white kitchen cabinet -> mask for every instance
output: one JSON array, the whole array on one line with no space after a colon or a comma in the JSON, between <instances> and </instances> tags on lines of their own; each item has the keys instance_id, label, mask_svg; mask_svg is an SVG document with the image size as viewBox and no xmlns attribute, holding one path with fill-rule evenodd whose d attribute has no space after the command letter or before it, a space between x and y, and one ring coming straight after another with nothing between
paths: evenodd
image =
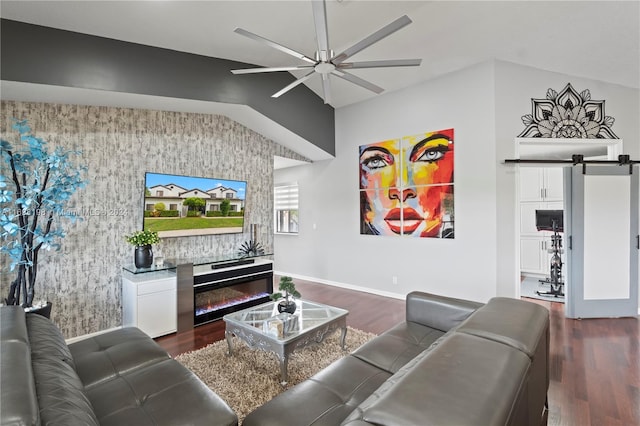
<instances>
[{"instance_id":1,"label":"white kitchen cabinet","mask_svg":"<svg viewBox=\"0 0 640 426\"><path fill-rule=\"evenodd\" d=\"M520 262L521 272L539 275L548 276L551 256L551 231L538 231L536 225L536 210L563 210L563 172L561 168L520 167Z\"/></svg>"},{"instance_id":2,"label":"white kitchen cabinet","mask_svg":"<svg viewBox=\"0 0 640 426\"><path fill-rule=\"evenodd\" d=\"M526 273L538 275L542 275L546 277L550 276L550 264L553 253L552 241L550 233L542 237L521 237L520 244L520 265L521 273ZM564 250L564 239L562 240L561 257L564 266L565 259Z\"/></svg>"},{"instance_id":3,"label":"white kitchen cabinet","mask_svg":"<svg viewBox=\"0 0 640 426\"><path fill-rule=\"evenodd\" d=\"M545 274L546 269L545 262L546 256L543 250L543 243L542 239L535 237L522 237L520 241L520 268L522 273L531 273L540 275Z\"/></svg>"},{"instance_id":4,"label":"white kitchen cabinet","mask_svg":"<svg viewBox=\"0 0 640 426\"><path fill-rule=\"evenodd\" d=\"M520 202L540 202L563 201L563 169L559 167L548 168L528 167L520 167Z\"/></svg>"},{"instance_id":5,"label":"white kitchen cabinet","mask_svg":"<svg viewBox=\"0 0 640 426\"><path fill-rule=\"evenodd\" d=\"M544 168L544 173L544 200L548 202L560 201L561 203L563 200L563 168L560 167Z\"/></svg>"},{"instance_id":6,"label":"white kitchen cabinet","mask_svg":"<svg viewBox=\"0 0 640 426\"><path fill-rule=\"evenodd\" d=\"M561 201L554 203L521 203L521 226L520 249L520 264L521 272L548 276L549 272L552 246L552 238L553 232L549 231L537 231L535 224L535 209L542 209L559 210L563 209ZM562 249L564 249L565 242L563 233L559 233L562 238ZM563 263L565 257L562 255Z\"/></svg>"},{"instance_id":7,"label":"white kitchen cabinet","mask_svg":"<svg viewBox=\"0 0 640 426\"><path fill-rule=\"evenodd\" d=\"M152 337L156 337L176 332L177 328L177 283L175 271L161 271L142 274L132 274L124 270L122 280L123 318L123 326L136 326Z\"/></svg>"}]
</instances>

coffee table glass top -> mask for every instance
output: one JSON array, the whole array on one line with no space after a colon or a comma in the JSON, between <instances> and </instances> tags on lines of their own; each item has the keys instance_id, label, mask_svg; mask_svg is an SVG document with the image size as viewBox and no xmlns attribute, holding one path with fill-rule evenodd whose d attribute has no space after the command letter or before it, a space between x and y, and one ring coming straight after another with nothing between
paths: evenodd
<instances>
[{"instance_id":1,"label":"coffee table glass top","mask_svg":"<svg viewBox=\"0 0 640 426\"><path fill-rule=\"evenodd\" d=\"M305 300L295 300L297 307L293 315L298 317L296 329L288 333L283 337L270 336L282 342L293 339L313 329L324 325L336 319L347 315L348 311L343 309ZM261 333L267 335L263 328L266 321L271 319L279 313L277 309L277 302L272 301L260 305L225 315L223 318L225 322L238 324L255 327Z\"/></svg>"}]
</instances>

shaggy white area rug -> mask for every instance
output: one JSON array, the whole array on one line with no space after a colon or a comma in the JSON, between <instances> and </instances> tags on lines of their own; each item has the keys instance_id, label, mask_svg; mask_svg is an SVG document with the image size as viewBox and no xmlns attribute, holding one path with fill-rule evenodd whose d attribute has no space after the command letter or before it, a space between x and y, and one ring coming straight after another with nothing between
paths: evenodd
<instances>
[{"instance_id":1,"label":"shaggy white area rug","mask_svg":"<svg viewBox=\"0 0 640 426\"><path fill-rule=\"evenodd\" d=\"M336 360L355 350L376 335L348 327L344 351L340 346L340 330L335 332L326 338L324 342L301 349L290 355L288 365L288 383L284 387L280 382L280 369L276 354L251 349L238 338L233 337L234 356L229 356L226 340L215 342L199 350L179 355L175 359L190 369L217 394L229 404L239 417L240 423L249 412L268 401L280 393L307 379Z\"/></svg>"}]
</instances>

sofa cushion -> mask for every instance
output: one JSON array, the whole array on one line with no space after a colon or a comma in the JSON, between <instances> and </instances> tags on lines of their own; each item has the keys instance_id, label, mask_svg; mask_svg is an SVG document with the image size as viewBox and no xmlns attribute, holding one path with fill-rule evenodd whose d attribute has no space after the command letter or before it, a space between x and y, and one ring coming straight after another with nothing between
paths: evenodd
<instances>
[{"instance_id":1,"label":"sofa cushion","mask_svg":"<svg viewBox=\"0 0 640 426\"><path fill-rule=\"evenodd\" d=\"M507 298L497 297L491 299L483 308L476 311L463 323L456 330L457 332L470 334L503 343L520 350L532 358L540 342L544 340L543 334L548 330L549 314L547 309L539 305L529 302Z\"/></svg>"},{"instance_id":2,"label":"sofa cushion","mask_svg":"<svg viewBox=\"0 0 640 426\"><path fill-rule=\"evenodd\" d=\"M337 425L389 377L390 373L352 356L347 356L336 361L309 379L284 392L255 410L247 416L243 422L243 426L261 425L266 426L281 426L285 424L324 426L333 426Z\"/></svg>"},{"instance_id":3,"label":"sofa cushion","mask_svg":"<svg viewBox=\"0 0 640 426\"><path fill-rule=\"evenodd\" d=\"M174 426L179 425L212 425L225 426L237 425L237 416L220 397L213 392L188 369L173 359L169 358L162 361L123 373L86 391L101 425L106 426L137 425L135 426L158 425Z\"/></svg>"},{"instance_id":4,"label":"sofa cushion","mask_svg":"<svg viewBox=\"0 0 640 426\"><path fill-rule=\"evenodd\" d=\"M60 331L48 318L35 314L26 314L25 318L29 336L31 351L31 359L41 420L42 424L51 425L71 425L75 424L90 425L99 425L94 415L92 406L83 391L83 385L76 372L71 354Z\"/></svg>"},{"instance_id":5,"label":"sofa cushion","mask_svg":"<svg viewBox=\"0 0 640 426\"><path fill-rule=\"evenodd\" d=\"M83 425L90 426L99 424L93 412L93 407L84 393L82 383L73 368L64 361L55 356L40 355L32 359L35 382L41 421L42 425L54 426Z\"/></svg>"},{"instance_id":6,"label":"sofa cushion","mask_svg":"<svg viewBox=\"0 0 640 426\"><path fill-rule=\"evenodd\" d=\"M73 369L75 369L75 365L70 351L61 332L55 324L48 319L38 314L25 314L29 334L32 357L36 358L40 356L49 357L53 357L61 360L66 363Z\"/></svg>"},{"instance_id":7,"label":"sofa cushion","mask_svg":"<svg viewBox=\"0 0 640 426\"><path fill-rule=\"evenodd\" d=\"M141 367L169 359L169 355L147 335L137 328L129 327L112 331L69 344L69 348L73 357L77 372L87 390L101 383Z\"/></svg>"},{"instance_id":8,"label":"sofa cushion","mask_svg":"<svg viewBox=\"0 0 640 426\"><path fill-rule=\"evenodd\" d=\"M363 345L352 354L354 356L390 373L395 373L409 361L414 358L428 347L439 338L445 334L443 331L435 329L413 322L402 322L388 331Z\"/></svg>"},{"instance_id":9,"label":"sofa cushion","mask_svg":"<svg viewBox=\"0 0 640 426\"><path fill-rule=\"evenodd\" d=\"M453 333L440 341L424 356L409 364L386 382L356 409L342 424L352 426L365 424L386 425L432 425L448 424L455 425L478 424L515 424L526 419L526 412L514 412L514 408L527 405L518 403L527 397L525 383L531 360L522 352L506 345L467 334Z\"/></svg>"},{"instance_id":10,"label":"sofa cushion","mask_svg":"<svg viewBox=\"0 0 640 426\"><path fill-rule=\"evenodd\" d=\"M406 300L406 321L417 323L446 332L457 326L476 310L484 304L481 303L415 291L408 294Z\"/></svg>"}]
</instances>

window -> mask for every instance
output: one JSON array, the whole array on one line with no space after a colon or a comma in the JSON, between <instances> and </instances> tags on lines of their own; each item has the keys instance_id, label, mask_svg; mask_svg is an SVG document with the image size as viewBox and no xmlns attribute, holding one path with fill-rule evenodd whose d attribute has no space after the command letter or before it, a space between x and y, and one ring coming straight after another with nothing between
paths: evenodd
<instances>
[{"instance_id":1,"label":"window","mask_svg":"<svg viewBox=\"0 0 640 426\"><path fill-rule=\"evenodd\" d=\"M276 185L274 189L275 232L278 233L298 234L298 183L284 184Z\"/></svg>"},{"instance_id":2,"label":"window","mask_svg":"<svg viewBox=\"0 0 640 426\"><path fill-rule=\"evenodd\" d=\"M225 194L227 199L232 199L234 194L232 193L229 193Z\"/></svg>"}]
</instances>

